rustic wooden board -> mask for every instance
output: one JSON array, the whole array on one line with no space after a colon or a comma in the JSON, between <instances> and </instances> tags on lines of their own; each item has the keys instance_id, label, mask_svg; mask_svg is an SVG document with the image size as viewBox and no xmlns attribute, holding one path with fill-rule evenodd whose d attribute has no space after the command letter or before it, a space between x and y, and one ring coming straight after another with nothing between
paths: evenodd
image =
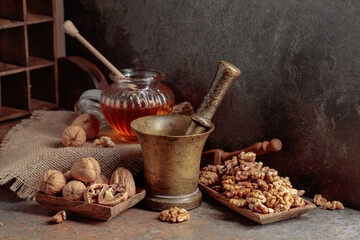
<instances>
[{"instance_id":1,"label":"rustic wooden board","mask_svg":"<svg viewBox=\"0 0 360 240\"><path fill-rule=\"evenodd\" d=\"M98 204L91 203L87 203L82 201L74 201L59 197L47 195L39 192L35 194L35 200L39 203L52 210L57 211L65 210L68 213L72 214L86 217L100 220L107 221L115 217L124 211L132 207L138 203L145 198L146 192L144 189L137 188L137 194L133 196L125 201L114 206L106 206Z\"/></svg>"},{"instance_id":2,"label":"rustic wooden board","mask_svg":"<svg viewBox=\"0 0 360 240\"><path fill-rule=\"evenodd\" d=\"M306 206L300 207L292 208L286 211L275 213L266 214L262 214L254 212L247 208L243 207L236 207L230 204L226 197L222 195L214 190L200 183L199 182L199 187L201 191L210 197L217 201L236 212L258 223L262 224L266 224L280 221L297 217L311 210L316 208L316 205L304 199L306 203Z\"/></svg>"}]
</instances>

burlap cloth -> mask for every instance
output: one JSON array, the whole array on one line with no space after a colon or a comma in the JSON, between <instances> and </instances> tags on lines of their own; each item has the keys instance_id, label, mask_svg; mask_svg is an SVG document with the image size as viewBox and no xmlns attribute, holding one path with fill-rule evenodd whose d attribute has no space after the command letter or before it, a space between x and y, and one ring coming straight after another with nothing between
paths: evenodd
<instances>
[{"instance_id":1,"label":"burlap cloth","mask_svg":"<svg viewBox=\"0 0 360 240\"><path fill-rule=\"evenodd\" d=\"M124 167L128 169L134 174L138 173L142 168L142 164L141 149L139 144L123 144L119 143L113 148L102 148L93 146L92 142L87 142L81 147L76 148L63 146L61 136L63 129L69 125L77 115L75 112L63 111L35 111L29 119L24 120L9 131L2 141L0 152L0 186L14 179L16 179L11 186L11 190L16 191L18 196L25 199L32 198L37 190L37 183L40 175L49 169L55 169L64 173L71 168L72 164L80 158L92 156L100 163L101 169L101 173L109 177L116 168L120 167Z\"/></svg>"}]
</instances>

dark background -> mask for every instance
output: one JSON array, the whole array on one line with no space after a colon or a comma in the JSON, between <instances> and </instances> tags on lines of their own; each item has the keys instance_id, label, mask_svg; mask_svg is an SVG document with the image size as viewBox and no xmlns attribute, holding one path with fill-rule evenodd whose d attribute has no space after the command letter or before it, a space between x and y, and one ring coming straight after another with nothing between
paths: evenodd
<instances>
[{"instance_id":1,"label":"dark background","mask_svg":"<svg viewBox=\"0 0 360 240\"><path fill-rule=\"evenodd\" d=\"M75 1L65 0L65 18L73 21L82 35L119 69L131 67L143 67L161 70L168 76L164 83L174 91L176 102L187 100L197 109L208 90L220 59L230 62L242 69L242 75L232 86L213 119L216 129L207 141L206 149L219 148L228 151L234 151L248 146L256 142L279 137L283 143L283 149L279 152L257 158L266 164L277 169L282 176L289 176L295 188L306 189L306 196L312 198L317 192L331 200L341 200L346 206L360 209L360 189L358 183L360 179L360 82L360 2L345 0L339 1L327 0L283 1L249 0L205 1L127 0L119 1L81 0ZM76 40L67 36L67 56L81 56L96 64L107 77L109 70Z\"/></svg>"}]
</instances>

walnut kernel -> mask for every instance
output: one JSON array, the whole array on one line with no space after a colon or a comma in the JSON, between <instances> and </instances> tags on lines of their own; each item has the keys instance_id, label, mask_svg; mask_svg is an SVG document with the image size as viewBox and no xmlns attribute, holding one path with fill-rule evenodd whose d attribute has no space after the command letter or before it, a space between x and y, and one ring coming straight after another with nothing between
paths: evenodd
<instances>
[{"instance_id":1,"label":"walnut kernel","mask_svg":"<svg viewBox=\"0 0 360 240\"><path fill-rule=\"evenodd\" d=\"M327 203L327 199L321 196L323 195L319 194L316 194L314 197L314 201L313 199L314 203L318 206L322 206L321 207L326 203Z\"/></svg>"},{"instance_id":2,"label":"walnut kernel","mask_svg":"<svg viewBox=\"0 0 360 240\"><path fill-rule=\"evenodd\" d=\"M338 201L335 201L331 202L330 201L326 202L323 206L323 209L336 210L340 210L344 209L344 207L342 203Z\"/></svg>"},{"instance_id":3,"label":"walnut kernel","mask_svg":"<svg viewBox=\"0 0 360 240\"><path fill-rule=\"evenodd\" d=\"M219 178L217 173L210 171L200 171L200 173L199 182L207 186L211 186L217 184L219 182Z\"/></svg>"},{"instance_id":4,"label":"walnut kernel","mask_svg":"<svg viewBox=\"0 0 360 240\"><path fill-rule=\"evenodd\" d=\"M113 206L126 200L129 196L129 194L126 190L126 186L120 183L118 184L113 184L107 187L102 188L98 198L98 203L104 205Z\"/></svg>"},{"instance_id":5,"label":"walnut kernel","mask_svg":"<svg viewBox=\"0 0 360 240\"><path fill-rule=\"evenodd\" d=\"M110 137L105 136L101 136L99 139L95 139L93 143L94 146L101 147L115 147L115 143L112 141Z\"/></svg>"},{"instance_id":6,"label":"walnut kernel","mask_svg":"<svg viewBox=\"0 0 360 240\"><path fill-rule=\"evenodd\" d=\"M174 222L172 223L178 222L182 222L190 219L190 214L183 208L174 207L167 210L163 210L160 214L160 219L165 222L165 221L170 222Z\"/></svg>"},{"instance_id":7,"label":"walnut kernel","mask_svg":"<svg viewBox=\"0 0 360 240\"><path fill-rule=\"evenodd\" d=\"M64 222L66 219L66 212L63 210L58 212L53 216L51 217L49 221L50 223L54 223L58 224Z\"/></svg>"}]
</instances>

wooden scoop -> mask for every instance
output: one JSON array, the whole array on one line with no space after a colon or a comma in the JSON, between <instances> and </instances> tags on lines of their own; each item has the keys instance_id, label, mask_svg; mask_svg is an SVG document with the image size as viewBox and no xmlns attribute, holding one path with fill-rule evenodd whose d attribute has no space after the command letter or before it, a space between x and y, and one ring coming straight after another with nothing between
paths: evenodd
<instances>
[{"instance_id":1,"label":"wooden scoop","mask_svg":"<svg viewBox=\"0 0 360 240\"><path fill-rule=\"evenodd\" d=\"M232 152L224 152L223 150L219 149L215 149L204 152L203 151L201 163L204 166L208 164L223 164L224 161L230 159L234 156L236 156L242 152L253 152L258 156L269 153L270 152L276 152L281 150L282 146L282 142L278 139L272 139L270 142L268 141L259 142L254 144L247 148Z\"/></svg>"}]
</instances>

